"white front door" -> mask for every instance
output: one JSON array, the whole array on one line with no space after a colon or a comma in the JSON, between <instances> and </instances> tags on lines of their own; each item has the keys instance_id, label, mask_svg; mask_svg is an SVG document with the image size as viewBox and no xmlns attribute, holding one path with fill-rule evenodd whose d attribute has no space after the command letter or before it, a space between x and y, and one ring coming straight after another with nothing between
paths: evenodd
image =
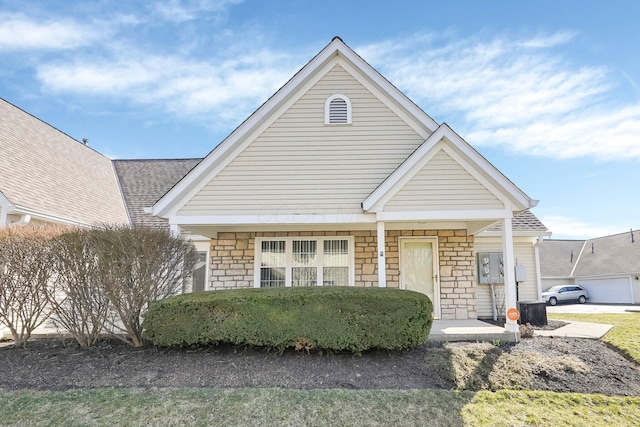
<instances>
[{"instance_id":1,"label":"white front door","mask_svg":"<svg viewBox=\"0 0 640 427\"><path fill-rule=\"evenodd\" d=\"M400 282L401 288L419 292L427 295L433 303L433 313L436 318L440 318L440 305L438 275L437 249L438 247L436 238L406 239L401 238L399 242L400 246Z\"/></svg>"}]
</instances>

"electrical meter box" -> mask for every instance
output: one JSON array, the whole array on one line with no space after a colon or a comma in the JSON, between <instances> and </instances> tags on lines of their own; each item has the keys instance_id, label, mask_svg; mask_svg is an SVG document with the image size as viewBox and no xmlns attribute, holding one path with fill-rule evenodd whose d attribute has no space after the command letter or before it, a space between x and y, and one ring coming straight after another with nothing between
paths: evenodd
<instances>
[{"instance_id":1,"label":"electrical meter box","mask_svg":"<svg viewBox=\"0 0 640 427\"><path fill-rule=\"evenodd\" d=\"M504 276L502 252L483 252L477 254L478 282L480 284L500 284L504 283Z\"/></svg>"}]
</instances>

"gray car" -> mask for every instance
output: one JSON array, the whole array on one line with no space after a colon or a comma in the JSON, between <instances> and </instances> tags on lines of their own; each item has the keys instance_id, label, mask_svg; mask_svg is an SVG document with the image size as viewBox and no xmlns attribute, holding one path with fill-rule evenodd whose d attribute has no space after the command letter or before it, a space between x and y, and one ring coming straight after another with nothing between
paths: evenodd
<instances>
[{"instance_id":1,"label":"gray car","mask_svg":"<svg viewBox=\"0 0 640 427\"><path fill-rule=\"evenodd\" d=\"M577 301L579 303L584 304L589 298L589 294L587 290L580 286L574 285L563 285L559 286L553 286L546 291L542 292L542 299L550 305L554 306L559 302Z\"/></svg>"}]
</instances>

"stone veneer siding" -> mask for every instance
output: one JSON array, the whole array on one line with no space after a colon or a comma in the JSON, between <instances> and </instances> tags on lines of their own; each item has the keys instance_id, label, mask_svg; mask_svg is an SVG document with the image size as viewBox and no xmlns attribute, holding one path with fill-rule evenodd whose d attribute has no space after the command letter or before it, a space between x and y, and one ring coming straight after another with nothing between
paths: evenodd
<instances>
[{"instance_id":1,"label":"stone veneer siding","mask_svg":"<svg viewBox=\"0 0 640 427\"><path fill-rule=\"evenodd\" d=\"M376 231L327 231L323 232L219 232L218 239L211 239L210 252L209 278L207 289L212 290L253 287L255 238L259 236L263 238L325 236L354 236L354 273L356 286L374 287L378 285ZM399 256L398 237L438 236L438 252L439 258L441 315L442 319L468 319L477 317L476 300L475 259L473 255L473 236L467 236L466 230L386 230L386 271L388 287L399 287Z\"/></svg>"}]
</instances>

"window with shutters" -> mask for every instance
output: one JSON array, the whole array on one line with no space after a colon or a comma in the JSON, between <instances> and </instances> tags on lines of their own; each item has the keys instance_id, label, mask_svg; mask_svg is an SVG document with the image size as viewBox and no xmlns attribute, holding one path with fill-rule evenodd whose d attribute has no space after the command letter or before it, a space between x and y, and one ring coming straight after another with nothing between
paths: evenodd
<instances>
[{"instance_id":1,"label":"window with shutters","mask_svg":"<svg viewBox=\"0 0 640 427\"><path fill-rule=\"evenodd\" d=\"M351 124L351 102L347 96L339 94L335 94L328 98L325 103L325 124Z\"/></svg>"}]
</instances>

